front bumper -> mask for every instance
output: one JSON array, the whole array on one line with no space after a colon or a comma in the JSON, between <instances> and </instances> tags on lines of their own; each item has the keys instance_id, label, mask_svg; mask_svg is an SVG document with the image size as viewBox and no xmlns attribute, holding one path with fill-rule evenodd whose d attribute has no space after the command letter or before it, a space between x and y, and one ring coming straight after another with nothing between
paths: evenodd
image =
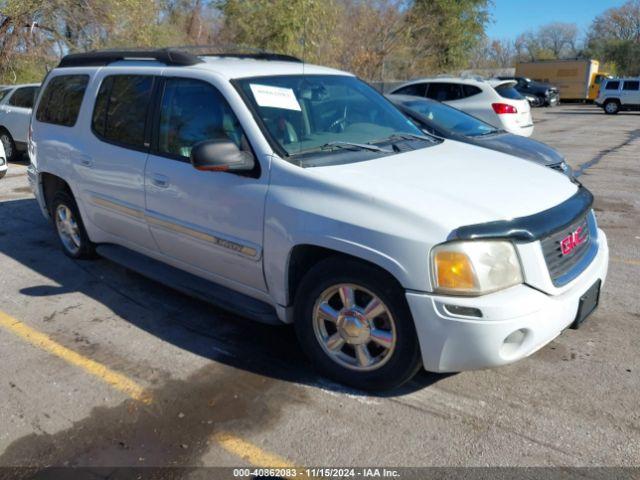
<instances>
[{"instance_id":1,"label":"front bumper","mask_svg":"<svg viewBox=\"0 0 640 480\"><path fill-rule=\"evenodd\" d=\"M407 292L406 296L414 319L422 354L424 369L435 372L452 372L492 367L513 363L530 355L554 339L576 319L580 298L596 281L601 280L603 285L607 275L609 255L605 233L598 229L598 253L589 266L572 283L569 288L557 295L548 295L525 284L518 285L502 291L478 297L456 297L414 292ZM480 309L483 318L462 317L449 314L444 305L452 305Z\"/></svg>"}]
</instances>

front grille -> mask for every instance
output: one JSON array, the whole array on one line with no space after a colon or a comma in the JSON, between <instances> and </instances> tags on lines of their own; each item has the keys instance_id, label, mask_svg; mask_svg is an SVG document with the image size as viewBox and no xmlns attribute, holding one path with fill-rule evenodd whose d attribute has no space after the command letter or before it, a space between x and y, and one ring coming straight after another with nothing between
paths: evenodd
<instances>
[{"instance_id":1,"label":"front grille","mask_svg":"<svg viewBox=\"0 0 640 480\"><path fill-rule=\"evenodd\" d=\"M566 284L582 272L594 257L597 246L595 243L594 234L595 226L591 217L591 212L583 215L569 226L553 233L541 240L542 251L547 265L550 276L555 286L560 286ZM569 252L563 255L561 242L580 228L582 228L580 236L584 241L576 246Z\"/></svg>"}]
</instances>

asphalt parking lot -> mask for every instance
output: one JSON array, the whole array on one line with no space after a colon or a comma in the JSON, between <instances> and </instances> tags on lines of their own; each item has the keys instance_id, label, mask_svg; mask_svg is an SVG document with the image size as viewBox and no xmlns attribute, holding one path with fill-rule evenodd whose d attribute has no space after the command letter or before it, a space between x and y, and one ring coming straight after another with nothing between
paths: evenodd
<instances>
[{"instance_id":1,"label":"asphalt parking lot","mask_svg":"<svg viewBox=\"0 0 640 480\"><path fill-rule=\"evenodd\" d=\"M62 254L50 225L42 217L27 184L26 163L14 164L0 186L0 466L388 466L631 466L640 464L640 293L640 113L606 116L595 106L570 105L535 111L535 138L558 148L595 195L599 225L608 235L612 260L600 308L578 331L569 330L527 360L502 368L448 375L422 373L403 390L375 397L348 390L320 378L302 356L291 328L262 326L184 296L106 261L72 261Z\"/></svg>"}]
</instances>

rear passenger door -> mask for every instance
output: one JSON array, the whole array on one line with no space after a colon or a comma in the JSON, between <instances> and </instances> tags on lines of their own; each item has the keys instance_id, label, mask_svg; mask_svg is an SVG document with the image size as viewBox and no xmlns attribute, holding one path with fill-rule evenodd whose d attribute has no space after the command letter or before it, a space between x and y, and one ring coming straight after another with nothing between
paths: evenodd
<instances>
[{"instance_id":1,"label":"rear passenger door","mask_svg":"<svg viewBox=\"0 0 640 480\"><path fill-rule=\"evenodd\" d=\"M93 100L89 118L85 118L83 123L86 133L77 142L83 145L73 160L76 177L76 183L91 222L97 229L96 241L117 243L139 251L156 250L154 242L144 218L144 174L149 148L149 110L157 79L146 69L140 69L140 74L131 68L127 74L119 74L116 69L106 68L99 73L88 96Z\"/></svg>"},{"instance_id":2,"label":"rear passenger door","mask_svg":"<svg viewBox=\"0 0 640 480\"><path fill-rule=\"evenodd\" d=\"M622 98L623 104L628 105L640 105L640 80L626 80L623 82L622 93Z\"/></svg>"},{"instance_id":3,"label":"rear passenger door","mask_svg":"<svg viewBox=\"0 0 640 480\"><path fill-rule=\"evenodd\" d=\"M0 108L3 112L2 123L9 131L14 141L19 148L24 149L26 145L31 114L39 88L35 86L21 87L16 89L6 103Z\"/></svg>"},{"instance_id":4,"label":"rear passenger door","mask_svg":"<svg viewBox=\"0 0 640 480\"><path fill-rule=\"evenodd\" d=\"M152 147L145 173L146 195L146 217L153 235L161 252L177 266L227 286L236 287L240 285L262 291L266 290L262 267L262 245L264 206L268 182L268 171L260 172L260 159L256 158L257 169L251 174L238 174L197 170L190 164L190 153L194 144L206 140L221 137L232 139L241 149L251 149L243 130L228 102L214 83L186 76L164 78L156 114Z\"/></svg>"}]
</instances>

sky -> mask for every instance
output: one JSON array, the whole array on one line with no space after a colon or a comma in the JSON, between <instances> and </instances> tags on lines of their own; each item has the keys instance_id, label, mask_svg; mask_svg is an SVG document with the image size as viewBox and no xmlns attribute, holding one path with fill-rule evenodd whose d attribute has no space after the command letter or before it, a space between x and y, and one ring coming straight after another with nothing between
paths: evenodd
<instances>
[{"instance_id":1,"label":"sky","mask_svg":"<svg viewBox=\"0 0 640 480\"><path fill-rule=\"evenodd\" d=\"M574 23L578 26L581 38L585 34L593 19L608 8L621 6L627 0L493 0L494 5L491 10L493 21L488 27L487 33L490 38L501 39L513 39L522 32L533 29L545 24L554 22Z\"/></svg>"}]
</instances>

